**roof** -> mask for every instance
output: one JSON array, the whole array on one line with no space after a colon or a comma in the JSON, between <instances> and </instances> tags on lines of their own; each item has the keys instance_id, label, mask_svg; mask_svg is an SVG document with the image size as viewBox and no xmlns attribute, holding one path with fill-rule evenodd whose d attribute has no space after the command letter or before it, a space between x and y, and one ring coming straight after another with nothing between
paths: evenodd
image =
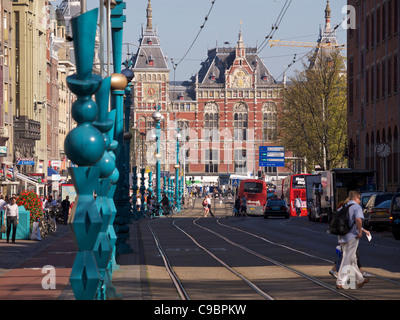
<instances>
[{"instance_id":1,"label":"roof","mask_svg":"<svg viewBox=\"0 0 400 320\"><path fill-rule=\"evenodd\" d=\"M204 84L213 84L224 83L226 74L231 67L236 56L236 48L232 47L224 47L220 48L218 47L208 51L207 59L201 63L201 68L198 73L198 82ZM256 85L270 85L276 83L274 79L262 60L260 58L257 52L257 48L245 48L245 58L251 67L257 74Z\"/></svg>"}]
</instances>

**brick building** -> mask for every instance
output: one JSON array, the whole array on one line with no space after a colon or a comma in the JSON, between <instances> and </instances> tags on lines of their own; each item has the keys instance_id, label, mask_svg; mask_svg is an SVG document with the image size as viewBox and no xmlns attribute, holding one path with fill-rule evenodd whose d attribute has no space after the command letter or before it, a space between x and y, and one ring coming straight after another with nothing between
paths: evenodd
<instances>
[{"instance_id":1,"label":"brick building","mask_svg":"<svg viewBox=\"0 0 400 320\"><path fill-rule=\"evenodd\" d=\"M348 29L348 135L349 167L361 169L374 169L377 173L377 188L382 190L385 176L388 190L394 191L398 188L400 176L399 167L399 147L398 132L400 124L399 59L400 40L399 35L399 2L395 0L378 0L374 1L358 0L349 0L347 4L355 8L355 18L351 21L355 23L355 29ZM375 148L378 143L388 143L392 150L387 158L381 158L377 156Z\"/></svg>"},{"instance_id":2,"label":"brick building","mask_svg":"<svg viewBox=\"0 0 400 320\"><path fill-rule=\"evenodd\" d=\"M264 145L279 145L277 134L277 119L282 102L281 93L284 85L276 82L257 53L257 48L246 48L240 30L236 47L219 47L209 50L206 58L197 74L188 81L178 82L170 81L170 69L167 64L167 60L162 51L160 40L152 24L152 9L150 0L147 9L147 25L143 28L138 51L133 57L133 91L132 124L146 141L138 145L136 164L147 168L155 164L154 156L155 146L152 115L157 105L161 105L161 112L164 118L162 122L161 167L163 171L174 171L173 167L176 163L176 136L177 128L182 129L181 136L179 162L184 167L187 176L203 176L203 182L213 182L219 174L230 173L241 175L256 174L260 168L258 164L258 147ZM268 177L277 177L276 168L264 168ZM286 168L278 168L278 175L287 174L290 170Z\"/></svg>"}]
</instances>

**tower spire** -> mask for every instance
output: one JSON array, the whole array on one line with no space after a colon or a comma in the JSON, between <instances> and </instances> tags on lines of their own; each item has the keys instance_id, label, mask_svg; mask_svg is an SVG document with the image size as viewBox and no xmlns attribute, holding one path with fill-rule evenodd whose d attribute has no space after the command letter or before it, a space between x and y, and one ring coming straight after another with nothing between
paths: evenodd
<instances>
[{"instance_id":1,"label":"tower spire","mask_svg":"<svg viewBox=\"0 0 400 320\"><path fill-rule=\"evenodd\" d=\"M147 23L146 30L151 30L153 29L152 22L152 13L151 0L148 0L148 5L146 11L147 13L146 17L147 15Z\"/></svg>"},{"instance_id":2,"label":"tower spire","mask_svg":"<svg viewBox=\"0 0 400 320\"><path fill-rule=\"evenodd\" d=\"M327 3L325 11L325 32L329 32L331 29L331 10L329 4L329 0L327 0Z\"/></svg>"}]
</instances>

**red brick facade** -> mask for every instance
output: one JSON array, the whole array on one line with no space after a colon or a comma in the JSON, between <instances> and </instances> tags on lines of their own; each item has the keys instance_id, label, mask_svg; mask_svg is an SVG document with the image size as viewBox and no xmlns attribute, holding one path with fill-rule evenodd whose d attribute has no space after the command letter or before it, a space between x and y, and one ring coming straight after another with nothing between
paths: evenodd
<instances>
[{"instance_id":1,"label":"red brick facade","mask_svg":"<svg viewBox=\"0 0 400 320\"><path fill-rule=\"evenodd\" d=\"M349 0L347 4L354 8L356 16L351 18L355 24L355 29L348 29L348 133L349 167L361 169L373 169L377 171L378 183L377 188L383 190L384 163L386 163L386 173L387 189L393 191L397 190L400 178L399 165L399 147L398 132L400 128L399 53L400 42L399 33L399 0L378 0L374 1L358 0ZM391 154L384 160L376 155L375 146L383 141L391 146Z\"/></svg>"}]
</instances>

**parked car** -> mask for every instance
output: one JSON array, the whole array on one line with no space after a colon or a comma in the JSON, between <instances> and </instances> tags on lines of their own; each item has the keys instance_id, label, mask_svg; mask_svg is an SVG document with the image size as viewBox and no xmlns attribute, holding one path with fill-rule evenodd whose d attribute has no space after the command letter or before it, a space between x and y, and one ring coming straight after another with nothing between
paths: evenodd
<instances>
[{"instance_id":1,"label":"parked car","mask_svg":"<svg viewBox=\"0 0 400 320\"><path fill-rule=\"evenodd\" d=\"M364 215L364 226L367 230L371 228L370 219L370 214L373 208L374 208L383 202L389 200L391 200L394 195L394 193L390 193L388 192L384 193L382 192L372 194L366 205L363 211Z\"/></svg>"},{"instance_id":2,"label":"parked car","mask_svg":"<svg viewBox=\"0 0 400 320\"><path fill-rule=\"evenodd\" d=\"M389 223L391 231L394 236L396 240L400 240L400 193L396 193L392 199L391 204L389 216Z\"/></svg>"},{"instance_id":3,"label":"parked car","mask_svg":"<svg viewBox=\"0 0 400 320\"><path fill-rule=\"evenodd\" d=\"M369 213L369 221L368 219L369 224L373 229L378 231L384 228L389 226L389 213L391 204L391 200L387 200L382 202L375 207L370 210Z\"/></svg>"},{"instance_id":4,"label":"parked car","mask_svg":"<svg viewBox=\"0 0 400 320\"><path fill-rule=\"evenodd\" d=\"M379 193L381 193L378 191L374 191L376 192L362 192L361 195L361 202L360 204L364 211L365 207L366 209L366 204L367 204L372 195Z\"/></svg>"},{"instance_id":5,"label":"parked car","mask_svg":"<svg viewBox=\"0 0 400 320\"><path fill-rule=\"evenodd\" d=\"M264 218L267 218L271 216L281 216L287 219L288 219L290 215L289 208L285 200L276 198L277 199L270 199L268 200L264 210Z\"/></svg>"}]
</instances>

